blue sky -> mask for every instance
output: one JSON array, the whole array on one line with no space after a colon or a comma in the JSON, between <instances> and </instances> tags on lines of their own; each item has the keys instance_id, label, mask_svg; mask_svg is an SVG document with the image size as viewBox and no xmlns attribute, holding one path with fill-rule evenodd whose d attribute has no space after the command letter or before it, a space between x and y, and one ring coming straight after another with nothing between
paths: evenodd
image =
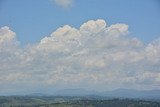
<instances>
[{"instance_id":1,"label":"blue sky","mask_svg":"<svg viewBox=\"0 0 160 107\"><path fill-rule=\"evenodd\" d=\"M0 94L10 94L38 92L46 92L51 93L54 91L64 89L71 89L80 88L90 90L101 91L112 90L121 88L143 90L151 90L160 89L160 13L160 4L159 0L81 0L0 0L0 88Z\"/></svg>"},{"instance_id":2,"label":"blue sky","mask_svg":"<svg viewBox=\"0 0 160 107\"><path fill-rule=\"evenodd\" d=\"M128 0L100 0L102 1L96 0L74 0L72 4L69 8L64 8L55 4L53 0L1 0L0 5L0 26L9 26L12 30L16 32L18 40L23 44L25 44L37 42L45 36L56 30L59 27L67 24L78 28L81 24L87 21L92 19L96 19L100 18L106 20L109 25L117 23L125 23L129 25L129 29L132 35L138 38L147 43L159 37L160 35L160 13L159 15L160 9L160 4L158 0L132 0L134 1Z\"/></svg>"}]
</instances>

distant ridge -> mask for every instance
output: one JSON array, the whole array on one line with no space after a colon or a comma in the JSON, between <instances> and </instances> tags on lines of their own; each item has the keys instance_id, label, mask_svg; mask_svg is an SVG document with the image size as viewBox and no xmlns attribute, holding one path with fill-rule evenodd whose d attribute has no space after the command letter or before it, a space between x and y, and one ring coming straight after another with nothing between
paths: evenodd
<instances>
[{"instance_id":1,"label":"distant ridge","mask_svg":"<svg viewBox=\"0 0 160 107\"><path fill-rule=\"evenodd\" d=\"M89 91L91 90L79 89L63 89L65 90L60 90L54 93L54 95L69 96L84 96L93 95L97 96L110 97L125 98L139 98L154 99L160 99L160 90L142 90L126 89L117 89L112 91L98 92L93 90Z\"/></svg>"},{"instance_id":2,"label":"distant ridge","mask_svg":"<svg viewBox=\"0 0 160 107\"><path fill-rule=\"evenodd\" d=\"M117 89L112 91L108 91L100 92L92 90L87 90L80 88L78 89L66 89L54 91L53 92L49 91L47 92L46 90L43 94L43 91L41 94L41 92L26 94L28 93L23 93L11 95L6 95L7 96L94 96L98 97L115 98L131 98L148 99L160 99L160 90L142 90L126 89ZM5 95L1 95L4 96L5 96Z\"/></svg>"},{"instance_id":3,"label":"distant ridge","mask_svg":"<svg viewBox=\"0 0 160 107\"><path fill-rule=\"evenodd\" d=\"M116 89L118 90L110 91L102 92L101 94L105 96L114 97L129 98L138 98L153 99L160 99L160 90L140 90L126 89Z\"/></svg>"},{"instance_id":4,"label":"distant ridge","mask_svg":"<svg viewBox=\"0 0 160 107\"><path fill-rule=\"evenodd\" d=\"M96 95L100 94L96 91L91 90L79 89L65 89L61 90L55 91L57 92L53 94L57 95L61 95L64 96L62 95L67 96L82 96L86 95L84 96L89 95Z\"/></svg>"}]
</instances>

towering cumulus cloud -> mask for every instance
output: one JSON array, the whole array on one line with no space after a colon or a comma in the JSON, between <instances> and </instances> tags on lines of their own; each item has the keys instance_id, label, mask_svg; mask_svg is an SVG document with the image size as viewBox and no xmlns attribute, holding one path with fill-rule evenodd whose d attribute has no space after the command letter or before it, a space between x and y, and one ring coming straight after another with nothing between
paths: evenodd
<instances>
[{"instance_id":1,"label":"towering cumulus cloud","mask_svg":"<svg viewBox=\"0 0 160 107\"><path fill-rule=\"evenodd\" d=\"M82 88L100 90L104 90L120 88L150 89L155 89L160 88L160 40L158 39L148 44L146 44L136 38L129 37L128 25L120 23L109 26L102 18L97 20L91 20L81 25L79 30L68 25L59 28L49 36L43 38L39 43L33 44L24 48L19 47L18 42L16 39L16 34L7 27L2 27L0 30L0 87L1 85L0 92L5 93L14 92L17 90L25 91L23 90L32 90L41 89L43 85L47 91L48 88L52 89L63 88Z\"/></svg>"}]
</instances>

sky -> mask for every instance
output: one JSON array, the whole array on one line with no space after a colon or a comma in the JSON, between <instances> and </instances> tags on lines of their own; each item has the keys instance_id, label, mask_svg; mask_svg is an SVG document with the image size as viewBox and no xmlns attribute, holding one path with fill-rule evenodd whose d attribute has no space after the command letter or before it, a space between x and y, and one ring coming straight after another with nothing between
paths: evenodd
<instances>
[{"instance_id":1,"label":"sky","mask_svg":"<svg viewBox=\"0 0 160 107\"><path fill-rule=\"evenodd\" d=\"M56 0L61 2L59 4L53 0L13 0L0 0L0 26L9 26L12 30L16 32L18 40L20 41L22 45L25 44L37 42L45 36L51 33L61 26L68 24L68 25L73 26L77 28L83 23L89 20L94 19L98 19L100 18L106 20L108 24L123 23L127 23L130 27L130 31L132 35L148 43L158 37L160 34L159 30L160 26L160 20L159 22L160 16L159 12L160 10L160 4L159 0L136 0L132 1L128 0L100 0L102 1L96 0L67 0L66 4L61 0Z\"/></svg>"},{"instance_id":2,"label":"sky","mask_svg":"<svg viewBox=\"0 0 160 107\"><path fill-rule=\"evenodd\" d=\"M8 94L36 92L40 92L47 91L52 92L52 90L81 88L89 90L101 91L112 90L121 88L125 88L141 90L149 90L160 89L160 11L160 4L159 0L113 0L0 0L0 87L0 94Z\"/></svg>"}]
</instances>

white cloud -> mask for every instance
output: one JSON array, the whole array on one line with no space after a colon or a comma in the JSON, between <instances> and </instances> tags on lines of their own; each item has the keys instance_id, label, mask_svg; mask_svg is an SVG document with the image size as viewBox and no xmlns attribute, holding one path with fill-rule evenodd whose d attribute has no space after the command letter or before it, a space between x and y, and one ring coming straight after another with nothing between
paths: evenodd
<instances>
[{"instance_id":1,"label":"white cloud","mask_svg":"<svg viewBox=\"0 0 160 107\"><path fill-rule=\"evenodd\" d=\"M157 61L155 62L159 62L160 60L160 39L158 39L156 40L151 43L150 42L146 48L146 51L148 60L150 60L154 62Z\"/></svg>"},{"instance_id":2,"label":"white cloud","mask_svg":"<svg viewBox=\"0 0 160 107\"><path fill-rule=\"evenodd\" d=\"M7 85L13 84L20 87L25 83L28 88L33 84L37 88L42 86L55 88L65 88L84 87L89 89L102 90L121 88L151 89L160 88L157 84L160 84L160 80L158 79L160 76L160 43L159 39L156 40L146 45L141 41L136 38L132 38L129 36L128 25L124 24L114 24L110 26L106 24L105 20L100 19L96 20L91 20L81 25L79 29L77 29L68 25L59 28L49 36L43 38L39 43L23 48L22 48L17 45L16 36L14 32L7 27L2 27L0 30L0 47L0 85L7 87ZM1 88L0 89L3 93L5 89Z\"/></svg>"},{"instance_id":3,"label":"white cloud","mask_svg":"<svg viewBox=\"0 0 160 107\"><path fill-rule=\"evenodd\" d=\"M72 6L73 2L73 0L53 0L55 3L57 5L64 8L68 8L68 7Z\"/></svg>"},{"instance_id":4,"label":"white cloud","mask_svg":"<svg viewBox=\"0 0 160 107\"><path fill-rule=\"evenodd\" d=\"M5 26L1 28L0 29L0 45L5 44L7 42L9 42L15 39L15 33L8 28L10 27Z\"/></svg>"},{"instance_id":5,"label":"white cloud","mask_svg":"<svg viewBox=\"0 0 160 107\"><path fill-rule=\"evenodd\" d=\"M104 30L106 26L106 22L104 20L100 19L99 19L95 21L93 20L91 20L81 25L80 30L80 31L83 35L83 33L90 35L90 34L94 34L100 32Z\"/></svg>"},{"instance_id":6,"label":"white cloud","mask_svg":"<svg viewBox=\"0 0 160 107\"><path fill-rule=\"evenodd\" d=\"M109 27L108 28L109 31L113 30L117 30L119 32L123 34L124 33L128 32L128 25L124 24L114 24L116 25L112 25Z\"/></svg>"}]
</instances>

